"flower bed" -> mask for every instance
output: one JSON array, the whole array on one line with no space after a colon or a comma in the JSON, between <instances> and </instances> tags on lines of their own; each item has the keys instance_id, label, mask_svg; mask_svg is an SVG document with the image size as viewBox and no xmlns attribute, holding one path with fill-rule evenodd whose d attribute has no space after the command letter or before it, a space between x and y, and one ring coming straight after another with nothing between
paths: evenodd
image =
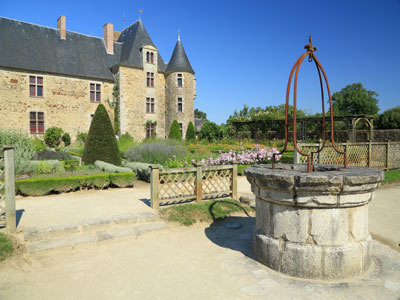
<instances>
[{"instance_id":1,"label":"flower bed","mask_svg":"<svg viewBox=\"0 0 400 300\"><path fill-rule=\"evenodd\" d=\"M108 173L62 177L34 178L17 180L15 185L16 193L27 196L39 196L46 195L52 192L65 192L74 191L80 189L103 189L110 186L125 187L132 186L133 182L136 178L136 174L133 172L128 172L124 173Z\"/></svg>"}]
</instances>

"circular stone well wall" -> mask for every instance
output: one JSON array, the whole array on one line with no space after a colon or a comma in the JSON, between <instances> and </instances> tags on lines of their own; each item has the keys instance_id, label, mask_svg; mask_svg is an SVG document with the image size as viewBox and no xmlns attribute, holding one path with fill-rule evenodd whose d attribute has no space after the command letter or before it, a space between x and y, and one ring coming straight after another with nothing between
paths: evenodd
<instances>
[{"instance_id":1,"label":"circular stone well wall","mask_svg":"<svg viewBox=\"0 0 400 300\"><path fill-rule=\"evenodd\" d=\"M275 170L269 165L254 166L246 169L245 173L256 197L256 224L254 232L254 253L258 260L270 268L289 275L304 278L333 279L342 279L361 275L371 267L371 239L368 229L368 204L373 198L373 193L383 179L383 171L360 167L351 167L345 168L335 165L315 165L313 173L307 173L305 165L278 164Z\"/></svg>"}]
</instances>

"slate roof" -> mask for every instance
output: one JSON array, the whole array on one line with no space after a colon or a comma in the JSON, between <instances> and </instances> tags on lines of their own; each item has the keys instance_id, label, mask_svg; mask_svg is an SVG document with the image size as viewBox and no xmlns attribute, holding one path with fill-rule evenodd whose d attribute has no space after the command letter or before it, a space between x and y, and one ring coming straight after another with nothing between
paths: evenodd
<instances>
[{"instance_id":1,"label":"slate roof","mask_svg":"<svg viewBox=\"0 0 400 300\"><path fill-rule=\"evenodd\" d=\"M193 74L195 73L191 66L191 65L183 47L182 43L179 39L176 44L172 55L170 60L167 65L166 72L173 72L178 71L187 72Z\"/></svg>"},{"instance_id":2,"label":"slate roof","mask_svg":"<svg viewBox=\"0 0 400 300\"><path fill-rule=\"evenodd\" d=\"M107 54L104 42L102 38L77 33L66 30L66 40L61 39L58 29L33 24L16 20L0 17L0 67L67 75L114 81L111 68L118 65L143 68L143 63L141 49L145 44L155 46L140 19L122 31L117 42L114 42L114 55ZM158 67L161 72L172 71L184 71L194 73L180 40L176 45L168 67L158 52Z\"/></svg>"},{"instance_id":3,"label":"slate roof","mask_svg":"<svg viewBox=\"0 0 400 300\"><path fill-rule=\"evenodd\" d=\"M118 63L119 54L121 45L114 43L114 55L107 55L103 39L69 31L66 31L66 40L61 40L57 29L32 24L15 20L0 17L0 66L19 69L85 77L108 80L114 80L110 67Z\"/></svg>"},{"instance_id":4,"label":"slate roof","mask_svg":"<svg viewBox=\"0 0 400 300\"><path fill-rule=\"evenodd\" d=\"M122 31L120 36L118 42L122 43L120 59L119 65L128 66L134 67L143 68L143 62L141 54L141 48L145 45L150 45L156 48L145 28L141 20L139 20L134 23ZM166 66L162 58L158 52L158 67L161 72L165 72Z\"/></svg>"}]
</instances>

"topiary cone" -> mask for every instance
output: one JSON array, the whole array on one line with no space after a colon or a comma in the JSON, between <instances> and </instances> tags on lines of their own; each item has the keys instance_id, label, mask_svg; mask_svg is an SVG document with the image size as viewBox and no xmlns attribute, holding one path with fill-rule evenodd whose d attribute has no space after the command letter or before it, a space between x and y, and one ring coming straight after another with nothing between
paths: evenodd
<instances>
[{"instance_id":1,"label":"topiary cone","mask_svg":"<svg viewBox=\"0 0 400 300\"><path fill-rule=\"evenodd\" d=\"M169 134L168 138L173 139L180 140L182 139L180 130L180 126L177 120L173 120L172 124L171 125Z\"/></svg>"},{"instance_id":2,"label":"topiary cone","mask_svg":"<svg viewBox=\"0 0 400 300\"><path fill-rule=\"evenodd\" d=\"M195 140L196 138L195 128L192 122L190 121L187 128L185 139L188 140Z\"/></svg>"},{"instance_id":3,"label":"topiary cone","mask_svg":"<svg viewBox=\"0 0 400 300\"><path fill-rule=\"evenodd\" d=\"M97 108L90 126L88 137L85 143L84 149L84 153L82 159L86 165L90 164L94 164L95 160L100 160L106 162L119 166L121 162L120 154L117 141L114 132L111 121L107 112L103 104L99 104Z\"/></svg>"}]
</instances>

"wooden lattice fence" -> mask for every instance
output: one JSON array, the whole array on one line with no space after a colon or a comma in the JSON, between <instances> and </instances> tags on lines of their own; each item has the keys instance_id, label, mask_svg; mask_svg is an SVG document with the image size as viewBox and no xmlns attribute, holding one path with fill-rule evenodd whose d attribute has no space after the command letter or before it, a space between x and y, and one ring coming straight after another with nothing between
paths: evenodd
<instances>
[{"instance_id":1,"label":"wooden lattice fence","mask_svg":"<svg viewBox=\"0 0 400 300\"><path fill-rule=\"evenodd\" d=\"M237 164L231 165L211 166L205 167L198 165L197 167L169 169L161 169L157 166L151 166L151 208L157 208L161 205L177 204L194 200L198 202L204 199L211 199L227 197L237 200Z\"/></svg>"},{"instance_id":2,"label":"wooden lattice fence","mask_svg":"<svg viewBox=\"0 0 400 300\"><path fill-rule=\"evenodd\" d=\"M355 166L364 166L373 168L386 170L391 169L400 168L400 142L368 142L364 143L336 143L338 150L343 151L346 147L348 164ZM344 160L344 156L336 152L330 144L326 144L323 150L318 154L314 156L314 164L343 164ZM322 147L322 143L299 143L298 146L301 151L308 154L316 151ZM307 163L307 157L302 156L295 151L294 158L295 163Z\"/></svg>"},{"instance_id":3,"label":"wooden lattice fence","mask_svg":"<svg viewBox=\"0 0 400 300\"><path fill-rule=\"evenodd\" d=\"M6 226L8 232L12 233L16 233L16 221L15 198L15 182L14 159L14 146L0 146L0 226Z\"/></svg>"}]
</instances>

